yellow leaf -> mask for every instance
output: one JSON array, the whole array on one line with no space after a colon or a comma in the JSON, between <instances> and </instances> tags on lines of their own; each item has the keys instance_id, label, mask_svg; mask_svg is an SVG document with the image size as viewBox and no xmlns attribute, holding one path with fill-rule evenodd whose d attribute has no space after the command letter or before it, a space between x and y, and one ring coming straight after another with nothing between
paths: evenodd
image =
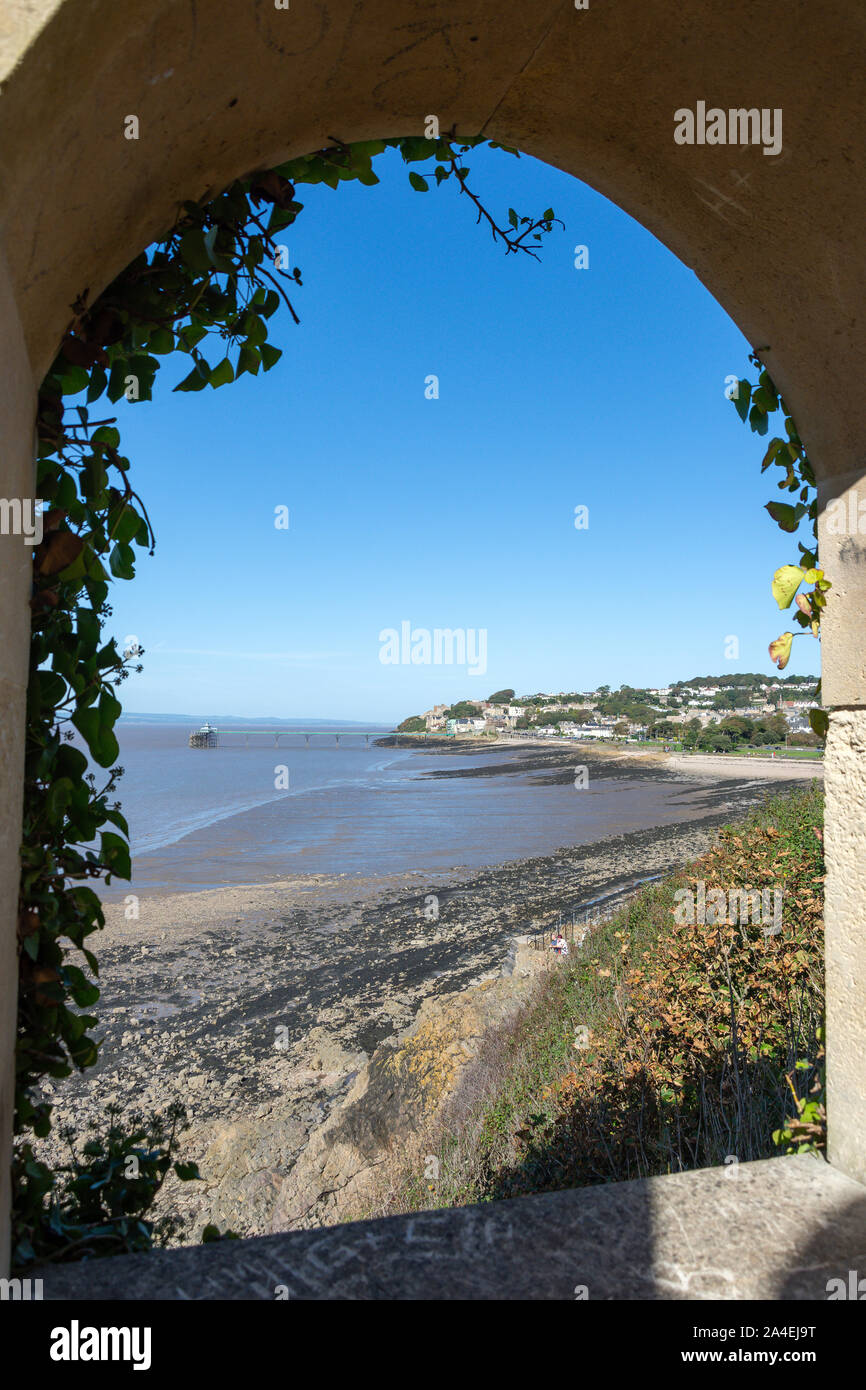
<instances>
[{"instance_id":1,"label":"yellow leaf","mask_svg":"<svg viewBox=\"0 0 866 1390\"><path fill-rule=\"evenodd\" d=\"M785 565L775 571L771 588L773 596L781 610L789 606L797 590L804 579L805 571L799 566Z\"/></svg>"},{"instance_id":2,"label":"yellow leaf","mask_svg":"<svg viewBox=\"0 0 866 1390\"><path fill-rule=\"evenodd\" d=\"M789 661L794 633L786 632L769 644L769 654L771 659L777 666L779 670L783 670Z\"/></svg>"}]
</instances>

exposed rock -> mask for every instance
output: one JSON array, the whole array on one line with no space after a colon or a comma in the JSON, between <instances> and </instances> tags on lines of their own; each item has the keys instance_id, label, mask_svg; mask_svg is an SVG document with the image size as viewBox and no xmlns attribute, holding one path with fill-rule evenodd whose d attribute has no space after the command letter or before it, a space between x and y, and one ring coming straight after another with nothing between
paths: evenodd
<instances>
[{"instance_id":1,"label":"exposed rock","mask_svg":"<svg viewBox=\"0 0 866 1390\"><path fill-rule=\"evenodd\" d=\"M550 953L533 949L525 936L512 944L510 972L482 980L467 990L424 1000L414 1024L395 1039L382 1043L361 1072L343 1103L312 1136L308 1145L280 1187L269 1228L273 1232L335 1221L369 1191L374 1171L392 1151L435 1115L454 1089L464 1068L474 1057L485 1030L506 1021L525 1003L537 976L557 963Z\"/></svg>"}]
</instances>

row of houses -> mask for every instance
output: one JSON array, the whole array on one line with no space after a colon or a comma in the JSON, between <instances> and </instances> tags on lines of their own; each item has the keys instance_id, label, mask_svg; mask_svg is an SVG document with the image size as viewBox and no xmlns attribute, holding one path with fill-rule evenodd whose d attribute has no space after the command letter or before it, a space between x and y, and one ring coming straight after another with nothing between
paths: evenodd
<instances>
[{"instance_id":1,"label":"row of houses","mask_svg":"<svg viewBox=\"0 0 866 1390\"><path fill-rule=\"evenodd\" d=\"M516 723L526 712L523 707L515 705L495 705L487 701L471 701L480 712L478 716L468 716L455 719L446 719L446 713L449 707L444 704L435 705L423 715L428 732L444 731L448 733L482 732L487 730L506 731L515 727Z\"/></svg>"},{"instance_id":2,"label":"row of houses","mask_svg":"<svg viewBox=\"0 0 866 1390\"><path fill-rule=\"evenodd\" d=\"M555 736L565 736L583 739L610 739L614 738L613 725L617 720L611 723L588 725L578 725L572 722L564 721L557 725L549 725L534 728L531 732L532 736L550 737Z\"/></svg>"},{"instance_id":3,"label":"row of houses","mask_svg":"<svg viewBox=\"0 0 866 1390\"><path fill-rule=\"evenodd\" d=\"M505 733L515 730L518 720L529 714L559 713L575 706L573 702L528 708L520 705L495 705L487 701L472 701L480 714L455 718L445 718L449 705L443 704L436 705L422 715L428 732L443 732L449 735L492 732ZM784 713L790 729L796 732L808 727L808 711L814 707L814 699L788 699L775 703L771 701L757 701L744 709L709 709L701 700L689 699L687 708L667 711L659 707L658 713L680 718L699 718L702 727L718 723L732 715L754 719L763 718L780 710ZM593 737L611 737L614 726L624 721L622 716L607 716L594 713L591 723L577 725L572 721L534 727L531 733L549 737L561 733ZM629 722L629 737L641 737L646 731L646 725ZM589 696L581 697L581 708L594 711L596 706ZM668 691L661 689L647 692L653 695L664 696Z\"/></svg>"}]
</instances>

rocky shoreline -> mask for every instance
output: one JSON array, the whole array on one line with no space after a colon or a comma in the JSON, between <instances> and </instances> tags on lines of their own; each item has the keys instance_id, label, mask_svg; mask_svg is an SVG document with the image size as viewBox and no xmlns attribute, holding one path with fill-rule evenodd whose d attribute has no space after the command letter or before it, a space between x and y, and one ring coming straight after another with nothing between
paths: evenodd
<instances>
[{"instance_id":1,"label":"rocky shoreline","mask_svg":"<svg viewBox=\"0 0 866 1390\"><path fill-rule=\"evenodd\" d=\"M98 945L102 997L97 1007L103 1044L97 1067L45 1090L55 1103L55 1132L37 1148L60 1162L59 1127L71 1121L79 1134L110 1105L148 1112L180 1099L191 1114L191 1127L182 1138L183 1158L198 1160L205 1181L181 1184L171 1177L159 1197L159 1210L184 1217L183 1243L195 1240L209 1221L246 1235L334 1221L367 1169L449 1090L485 1026L522 1002L534 965L518 939L580 913L610 910L649 879L679 867L709 847L719 825L739 818L764 797L765 785L746 778L716 783L679 775L690 820L475 871L456 872L434 883L412 874L377 878L320 875L270 884L142 899L138 920L125 920L123 904L111 904ZM573 777L574 751L533 749L519 766L548 780ZM455 770L456 775L508 775L492 758L483 768ZM672 776L660 764L642 760L640 776Z\"/></svg>"}]
</instances>

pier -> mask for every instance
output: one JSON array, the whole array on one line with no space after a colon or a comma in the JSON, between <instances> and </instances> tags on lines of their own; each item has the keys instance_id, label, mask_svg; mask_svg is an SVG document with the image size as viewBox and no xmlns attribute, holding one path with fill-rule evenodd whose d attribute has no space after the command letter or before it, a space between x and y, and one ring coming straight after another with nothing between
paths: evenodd
<instances>
[{"instance_id":1,"label":"pier","mask_svg":"<svg viewBox=\"0 0 866 1390\"><path fill-rule=\"evenodd\" d=\"M218 732L217 728L208 724L204 724L199 730L191 733L189 737L189 746L192 748L214 748L218 746Z\"/></svg>"},{"instance_id":2,"label":"pier","mask_svg":"<svg viewBox=\"0 0 866 1390\"><path fill-rule=\"evenodd\" d=\"M223 737L241 733L244 737L244 746L249 746L250 735L263 735L274 738L274 747L280 747L280 738L287 735L303 736L305 745L310 746L311 738L334 738L336 746L340 746L341 738L358 737L363 738L368 747L371 739L390 737L394 732L380 729L372 730L360 728L330 729L269 729L257 727L230 726L222 731ZM216 726L205 724L198 730L189 735L189 744L190 748L216 748L220 746L220 732Z\"/></svg>"}]
</instances>

